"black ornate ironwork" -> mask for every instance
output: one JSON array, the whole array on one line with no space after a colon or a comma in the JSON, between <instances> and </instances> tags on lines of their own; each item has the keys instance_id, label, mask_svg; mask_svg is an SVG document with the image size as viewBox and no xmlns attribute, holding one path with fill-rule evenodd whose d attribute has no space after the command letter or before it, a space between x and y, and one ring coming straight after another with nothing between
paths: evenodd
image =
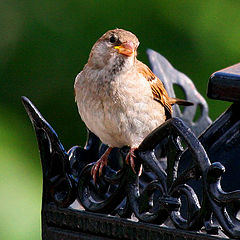
<instances>
[{"instance_id":1,"label":"black ornate ironwork","mask_svg":"<svg viewBox=\"0 0 240 240\"><path fill-rule=\"evenodd\" d=\"M240 124L240 119L238 115L239 103L235 103L217 120L206 129L211 122L207 114L207 104L194 89L194 97L190 96L194 85L190 85L190 90L185 90L187 98L202 105L202 113L200 120L188 126L179 118L175 117L165 122L146 137L139 147L136 153L137 174L126 164L124 160L128 151L127 147L114 150L110 157L108 166L104 168L102 176L98 178L96 185L93 181L90 171L93 164L103 152L105 147L93 133L89 132L88 140L84 148L76 146L66 152L53 129L34 106L26 97L22 98L24 106L33 124L38 141L42 163L43 177L42 226L43 239L97 239L151 239L155 238L182 239L217 239L226 235L232 238L240 238L240 223L237 215L240 205L240 191L234 189L239 189L240 185L237 175L237 163L239 154ZM184 89L188 89L184 83L189 86L189 79L171 67L165 58L149 49L149 53L154 72L159 71L165 79L171 76L175 76L174 80L166 88L171 92L172 83L181 84ZM194 113L185 114L189 111L185 109L183 113L177 111L180 117L188 118L187 123L192 122ZM204 129L205 130L198 139L191 129L197 134ZM230 173L222 178L225 168ZM231 183L234 170L236 179ZM196 231L206 232L208 234L196 233ZM144 172L140 175L141 164ZM191 111L197 111L193 107ZM159 227L163 224L167 226Z\"/></svg>"}]
</instances>

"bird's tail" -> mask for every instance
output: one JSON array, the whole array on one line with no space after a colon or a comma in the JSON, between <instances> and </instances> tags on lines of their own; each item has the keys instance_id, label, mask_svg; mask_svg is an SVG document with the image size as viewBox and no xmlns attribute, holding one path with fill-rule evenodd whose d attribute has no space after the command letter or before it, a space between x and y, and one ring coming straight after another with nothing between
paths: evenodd
<instances>
[{"instance_id":1,"label":"bird's tail","mask_svg":"<svg viewBox=\"0 0 240 240\"><path fill-rule=\"evenodd\" d=\"M169 103L172 105L176 104L186 106L190 106L194 104L195 103L193 103L189 101L177 98L169 98Z\"/></svg>"}]
</instances>

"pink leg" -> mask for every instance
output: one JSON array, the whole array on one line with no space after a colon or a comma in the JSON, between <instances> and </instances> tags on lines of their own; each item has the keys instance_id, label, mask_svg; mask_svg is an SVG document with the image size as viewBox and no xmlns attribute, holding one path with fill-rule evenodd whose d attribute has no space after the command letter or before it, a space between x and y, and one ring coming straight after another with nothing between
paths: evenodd
<instances>
[{"instance_id":1,"label":"pink leg","mask_svg":"<svg viewBox=\"0 0 240 240\"><path fill-rule=\"evenodd\" d=\"M107 165L108 157L112 149L112 147L108 147L107 149L101 157L93 166L91 170L91 174L93 178L95 184L96 182L96 177L98 171L99 175L100 176L102 175L102 171L103 167Z\"/></svg>"},{"instance_id":2,"label":"pink leg","mask_svg":"<svg viewBox=\"0 0 240 240\"><path fill-rule=\"evenodd\" d=\"M128 165L129 163L134 173L136 173L135 168L134 158L136 157L134 153L134 151L138 148L130 148L129 152L126 157L126 162Z\"/></svg>"}]
</instances>

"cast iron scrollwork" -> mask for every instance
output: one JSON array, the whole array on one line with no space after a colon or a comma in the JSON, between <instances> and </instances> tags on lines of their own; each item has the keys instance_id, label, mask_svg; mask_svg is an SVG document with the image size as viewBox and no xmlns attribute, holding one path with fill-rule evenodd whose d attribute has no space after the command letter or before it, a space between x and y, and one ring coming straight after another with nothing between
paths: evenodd
<instances>
[{"instance_id":1,"label":"cast iron scrollwork","mask_svg":"<svg viewBox=\"0 0 240 240\"><path fill-rule=\"evenodd\" d=\"M89 131L87 142L84 148L76 146L66 152L56 133L31 102L24 96L22 101L34 127L39 145L43 174L43 207L53 203L62 208L68 208L77 199L86 211L106 214L123 218L134 218L141 222L170 225L178 229L196 231L204 229L208 234L218 234L219 226L227 236L234 238L240 238L240 222L237 216L240 207L240 190L225 192L221 187L221 178L225 170L224 166L219 161L210 162L206 149L211 156L211 147L207 148L210 137L216 138L219 134L213 133L212 128L219 131L214 125L218 124L218 120L198 139L192 131L198 132L196 127L188 127L179 117L170 119L156 129L144 139L136 152L136 173L124 162L129 148L114 149L109 158L108 166L104 167L102 176L98 177L96 184L94 183L90 172L93 165L105 150L106 146L101 144L100 139ZM235 112L230 109L223 117L226 121L224 129L231 128L230 123L238 122L238 118L234 117ZM204 123L210 125L210 120L206 117Z\"/></svg>"},{"instance_id":2,"label":"cast iron scrollwork","mask_svg":"<svg viewBox=\"0 0 240 240\"><path fill-rule=\"evenodd\" d=\"M170 119L150 134L138 148L136 161L138 170L143 165L144 172L150 176L142 174L139 178L124 161L128 149L124 148L120 150L122 158L117 151L111 156L109 165L104 169L103 174L94 185L90 172L93 163L98 157L96 153L99 139L90 132L85 148L74 147L66 153L55 132L29 100L23 96L23 102L36 131L39 143L44 175L44 186L49 191L44 201L53 202L62 207L68 207L77 197L84 208L88 211L116 215L130 218L132 214L140 221L158 224L164 223L169 216L176 228L189 230L200 230L203 226L210 233L217 233L218 228L211 223L213 214L228 236L240 238L239 221L235 215L227 211L227 204L240 199L240 191L225 193L221 188L220 181L224 168L222 164L216 162L211 164L205 151L201 144L189 128L180 119L174 118ZM163 169L155 152L156 145L167 137L168 141L167 146L167 170ZM193 188L187 184L192 178L202 182L203 197L201 202ZM194 163L180 174L178 170L181 157L186 155L188 151L191 156L188 160ZM111 161L117 160L113 157L120 158L123 164L118 170L111 168ZM187 205L184 209L188 216L183 216L181 210L183 205L181 201L182 196L186 199Z\"/></svg>"},{"instance_id":3,"label":"cast iron scrollwork","mask_svg":"<svg viewBox=\"0 0 240 240\"><path fill-rule=\"evenodd\" d=\"M40 153L42 166L43 178L43 202L53 201L59 206L64 207L68 207L76 198L76 190L73 178L72 178L70 165L69 163L68 156L56 133L49 123L45 120L37 109L26 97L22 97L22 101L32 123L35 131L38 142Z\"/></svg>"}]
</instances>

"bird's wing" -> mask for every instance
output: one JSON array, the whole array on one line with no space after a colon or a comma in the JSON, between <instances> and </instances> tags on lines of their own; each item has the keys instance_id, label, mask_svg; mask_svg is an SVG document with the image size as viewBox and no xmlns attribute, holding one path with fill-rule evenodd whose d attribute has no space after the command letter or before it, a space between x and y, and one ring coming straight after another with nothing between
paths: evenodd
<instances>
[{"instance_id":1,"label":"bird's wing","mask_svg":"<svg viewBox=\"0 0 240 240\"><path fill-rule=\"evenodd\" d=\"M164 86L160 79L144 64L141 62L139 61L137 62L138 70L146 79L149 83L151 88L154 100L155 100L161 103L165 108L170 115L172 115L172 108L170 100L172 98L169 98L167 91L166 91Z\"/></svg>"}]
</instances>

